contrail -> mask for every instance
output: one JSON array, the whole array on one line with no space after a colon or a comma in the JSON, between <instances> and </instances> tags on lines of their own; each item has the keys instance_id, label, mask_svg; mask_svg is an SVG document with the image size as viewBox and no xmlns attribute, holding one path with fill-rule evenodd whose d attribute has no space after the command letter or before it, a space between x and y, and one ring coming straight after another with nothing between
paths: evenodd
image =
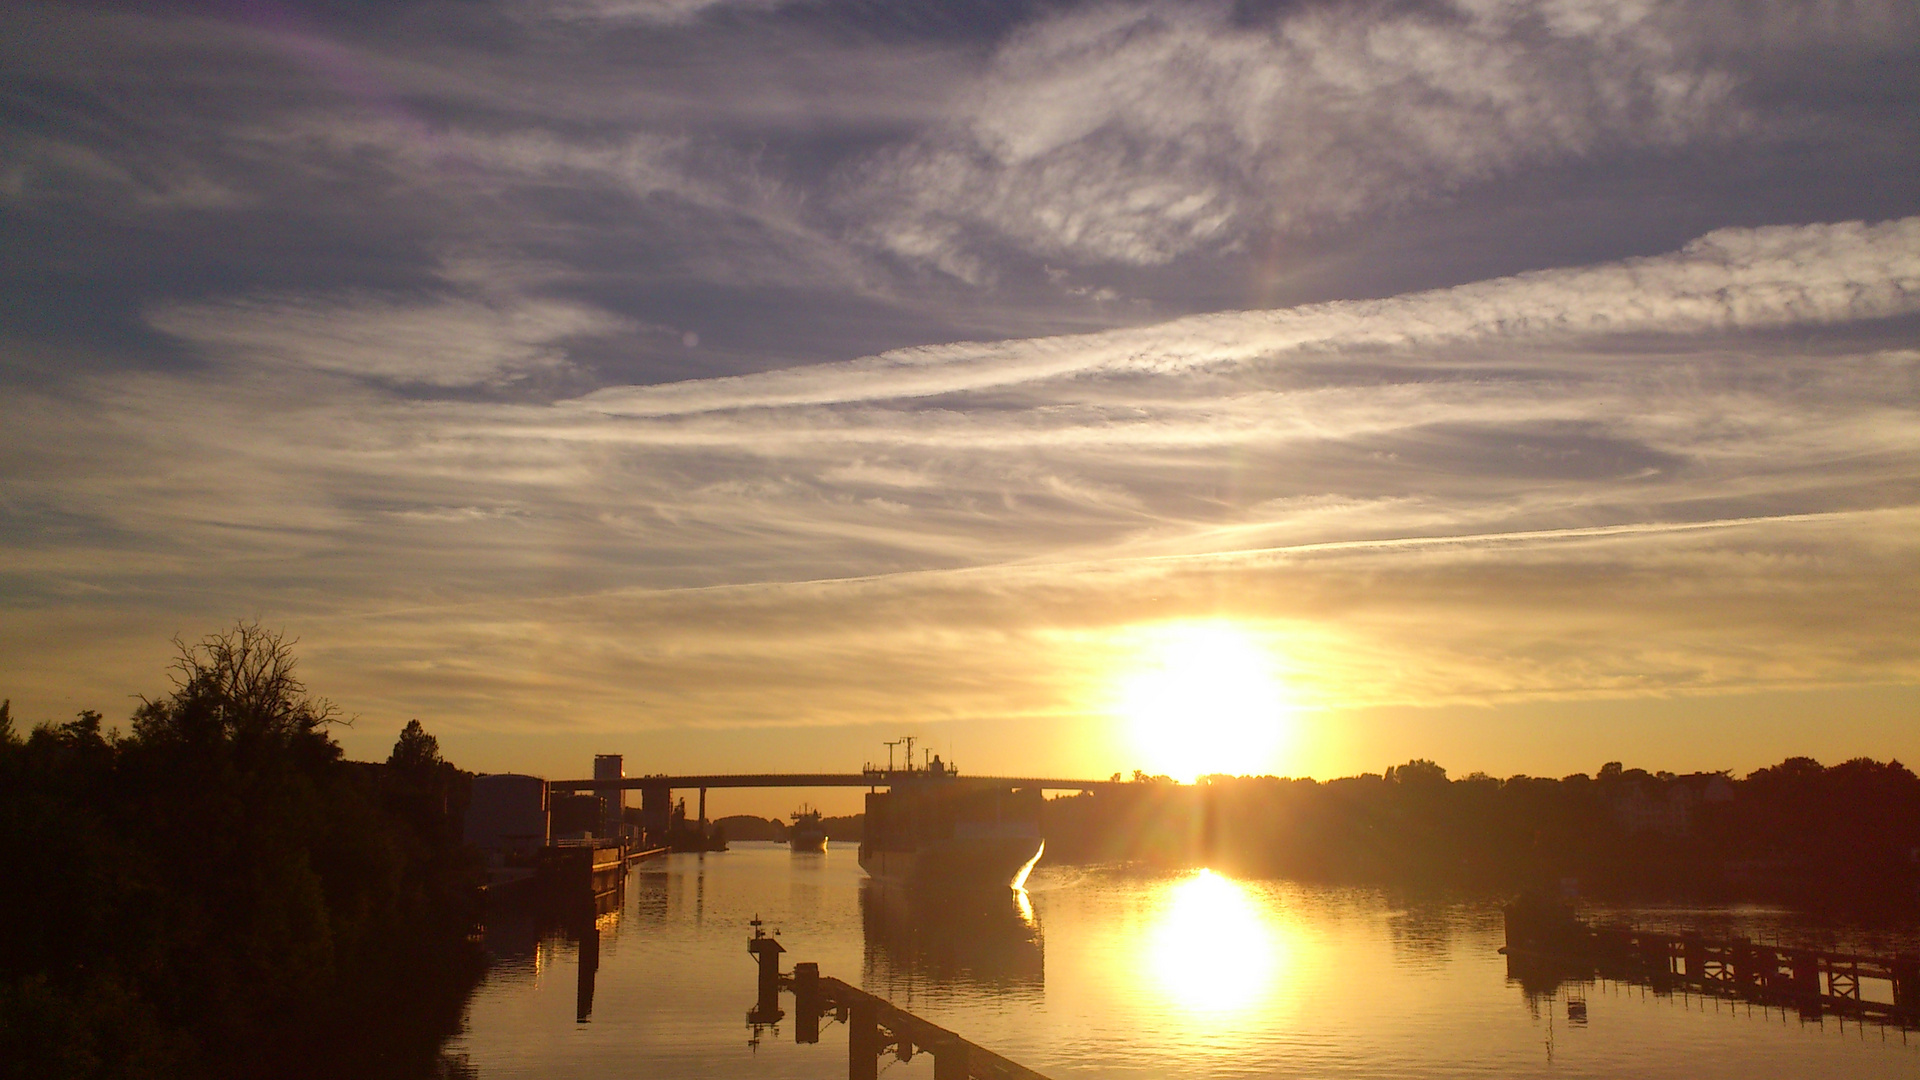
<instances>
[{"instance_id":1,"label":"contrail","mask_svg":"<svg viewBox=\"0 0 1920 1080\"><path fill-rule=\"evenodd\" d=\"M915 579L951 578L1023 572L1185 562L1251 560L1333 552L1537 543L1594 538L1698 532L1760 525L1808 523L1914 511L1920 507L1902 506L1870 509L1730 518L1691 522L1640 522L1555 529L1331 541L1219 551L999 563L967 567L898 571L881 574L659 588L628 587L525 598L511 603L543 606L604 598L649 598L870 584ZM500 600L483 600L321 616L317 621L362 619L501 606Z\"/></svg>"}]
</instances>

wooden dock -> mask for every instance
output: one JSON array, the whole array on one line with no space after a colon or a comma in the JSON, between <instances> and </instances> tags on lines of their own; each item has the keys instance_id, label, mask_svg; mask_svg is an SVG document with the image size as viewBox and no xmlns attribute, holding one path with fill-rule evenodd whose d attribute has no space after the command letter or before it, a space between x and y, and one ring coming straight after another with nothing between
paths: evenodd
<instances>
[{"instance_id":1,"label":"wooden dock","mask_svg":"<svg viewBox=\"0 0 1920 1080\"><path fill-rule=\"evenodd\" d=\"M1622 926L1589 926L1572 918L1571 913L1536 910L1516 911L1517 905L1507 911L1507 954L1511 961L1549 966L1564 972L1646 985L1660 992L1676 989L1798 1010L1809 1017L1826 1013L1910 1029L1920 1029L1920 958L1908 955L1882 956L1762 944L1745 939L1651 932Z\"/></svg>"},{"instance_id":2,"label":"wooden dock","mask_svg":"<svg viewBox=\"0 0 1920 1080\"><path fill-rule=\"evenodd\" d=\"M841 980L820 975L816 963L798 963L790 975L779 973L779 955L786 950L773 938L765 936L756 917L747 948L759 965L759 991L755 1008L748 1013L749 1024L774 1023L783 1016L777 1004L781 989L790 990L795 998L795 1042L818 1043L821 1020L829 1016L848 1027L848 1080L877 1080L880 1058L889 1055L904 1063L920 1052L933 1056L935 1080L1048 1080L1045 1076L974 1043L957 1034Z\"/></svg>"}]
</instances>

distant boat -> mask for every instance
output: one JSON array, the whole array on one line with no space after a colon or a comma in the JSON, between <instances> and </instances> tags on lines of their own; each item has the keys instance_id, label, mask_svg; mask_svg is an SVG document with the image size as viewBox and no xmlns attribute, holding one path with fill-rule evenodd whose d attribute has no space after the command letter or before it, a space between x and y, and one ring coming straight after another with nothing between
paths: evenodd
<instances>
[{"instance_id":1,"label":"distant boat","mask_svg":"<svg viewBox=\"0 0 1920 1080\"><path fill-rule=\"evenodd\" d=\"M792 814L793 823L788 836L790 847L793 852L826 852L828 836L822 823L822 814L804 803L801 808Z\"/></svg>"},{"instance_id":2,"label":"distant boat","mask_svg":"<svg viewBox=\"0 0 1920 1080\"><path fill-rule=\"evenodd\" d=\"M876 881L897 882L918 888L999 889L1020 888L1045 847L1040 833L1041 793L1038 789L1014 789L998 783L963 778L936 756L923 768L912 767L910 744L908 768L867 769L870 778L889 787L890 791L868 793L859 863Z\"/></svg>"}]
</instances>

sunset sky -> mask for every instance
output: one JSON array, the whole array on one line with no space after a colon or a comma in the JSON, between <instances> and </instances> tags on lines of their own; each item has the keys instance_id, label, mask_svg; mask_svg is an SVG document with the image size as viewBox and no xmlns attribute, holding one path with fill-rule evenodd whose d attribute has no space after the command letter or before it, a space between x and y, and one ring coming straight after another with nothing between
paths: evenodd
<instances>
[{"instance_id":1,"label":"sunset sky","mask_svg":"<svg viewBox=\"0 0 1920 1080\"><path fill-rule=\"evenodd\" d=\"M579 777L596 751L625 753L629 772L855 768L907 733L974 773L1241 772L1337 777L1424 756L1453 770L1561 775L1602 765L1746 771L1791 755L1920 759L1920 7L1887 2L1040 3L621 0L305 4L237 0L200 4L7 4L0 26L0 688L28 723L94 708L123 723L138 693L162 693L171 645L252 618L294 637L307 684L358 720L338 735L353 757L381 757L413 716L466 768ZM715 805L780 813L786 793Z\"/></svg>"}]
</instances>

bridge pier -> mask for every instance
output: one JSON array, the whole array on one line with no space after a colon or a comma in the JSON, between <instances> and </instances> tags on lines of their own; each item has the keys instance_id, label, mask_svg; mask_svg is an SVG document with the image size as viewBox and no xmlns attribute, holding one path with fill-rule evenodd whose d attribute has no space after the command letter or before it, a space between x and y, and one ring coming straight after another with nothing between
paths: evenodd
<instances>
[{"instance_id":1,"label":"bridge pier","mask_svg":"<svg viewBox=\"0 0 1920 1080\"><path fill-rule=\"evenodd\" d=\"M666 845L671 813L670 807L671 789L664 786L649 786L642 788L642 828L647 846L654 847Z\"/></svg>"},{"instance_id":2,"label":"bridge pier","mask_svg":"<svg viewBox=\"0 0 1920 1080\"><path fill-rule=\"evenodd\" d=\"M707 787L699 787L698 810L698 823L699 835L703 844L708 839L707 810Z\"/></svg>"}]
</instances>

